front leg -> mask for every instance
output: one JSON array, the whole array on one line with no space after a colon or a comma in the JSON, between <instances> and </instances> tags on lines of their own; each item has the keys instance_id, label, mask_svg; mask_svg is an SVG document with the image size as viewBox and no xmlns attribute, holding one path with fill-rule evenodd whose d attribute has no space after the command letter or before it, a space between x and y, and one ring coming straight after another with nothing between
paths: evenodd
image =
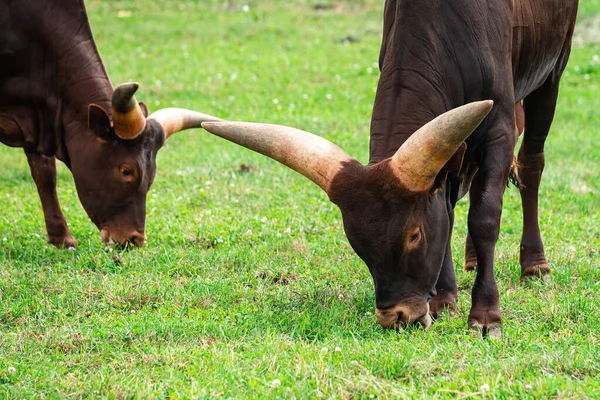
<instances>
[{"instance_id":1,"label":"front leg","mask_svg":"<svg viewBox=\"0 0 600 400\"><path fill-rule=\"evenodd\" d=\"M42 155L35 152L26 151L25 152L29 163L31 174L36 185L41 201L47 230L50 243L57 247L75 248L77 243L71 234L69 230L58 200L56 189L56 169L55 158Z\"/></svg>"},{"instance_id":2,"label":"front leg","mask_svg":"<svg viewBox=\"0 0 600 400\"><path fill-rule=\"evenodd\" d=\"M488 131L488 138L499 138L483 147L480 162L480 170L473 182L471 189L471 203L468 219L468 229L477 257L477 273L472 292L472 305L468 320L469 328L481 331L483 336L500 337L501 318L499 304L499 294L494 275L494 250L499 235L502 207L502 197L506 187L513 157L514 141L514 122L512 118L507 117L499 120L493 128Z\"/></svg>"},{"instance_id":3,"label":"front leg","mask_svg":"<svg viewBox=\"0 0 600 400\"><path fill-rule=\"evenodd\" d=\"M454 219L454 212L453 209L450 213L450 233L441 271L435 287L436 291L436 295L429 300L430 313L433 319L440 318L444 311L448 311L449 315L452 316L456 310L456 302L458 295L458 291L451 251L451 236Z\"/></svg>"},{"instance_id":4,"label":"front leg","mask_svg":"<svg viewBox=\"0 0 600 400\"><path fill-rule=\"evenodd\" d=\"M465 271L470 272L477 270L477 255L471 238L468 232L465 241Z\"/></svg>"}]
</instances>

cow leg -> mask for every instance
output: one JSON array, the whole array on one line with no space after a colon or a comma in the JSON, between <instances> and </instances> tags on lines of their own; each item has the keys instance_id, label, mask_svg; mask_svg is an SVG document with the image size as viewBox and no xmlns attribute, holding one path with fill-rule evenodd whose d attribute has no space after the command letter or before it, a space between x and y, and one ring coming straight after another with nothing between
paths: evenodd
<instances>
[{"instance_id":1,"label":"cow leg","mask_svg":"<svg viewBox=\"0 0 600 400\"><path fill-rule=\"evenodd\" d=\"M514 136L514 116L511 104L510 113L505 113L504 117L497 115L498 121L488 132L489 137L498 137L483 149L480 169L471 186L471 202L468 219L468 228L477 256L477 271L472 293L472 305L468 319L469 328L480 331L483 336L497 337L501 335L500 327L502 322L499 305L499 294L494 275L494 250L499 235L502 207L502 198L511 168L515 141ZM502 112L501 108L498 113Z\"/></svg>"},{"instance_id":2,"label":"cow leg","mask_svg":"<svg viewBox=\"0 0 600 400\"><path fill-rule=\"evenodd\" d=\"M456 300L458 296L458 290L456 282L456 278L451 253L450 238L449 238L447 247L441 271L436 284L436 290L437 294L429 300L430 314L435 319L439 318L444 311L444 310L448 310L451 316L454 314ZM451 227L453 220L453 212L452 210L451 223Z\"/></svg>"},{"instance_id":3,"label":"cow leg","mask_svg":"<svg viewBox=\"0 0 600 400\"><path fill-rule=\"evenodd\" d=\"M550 79L540 88L528 96L524 102L526 128L518 156L519 164L519 177L525 187L521 192L523 215L523 233L520 246L521 279L546 276L551 272L544 254L544 249L539 227L538 214L538 201L539 187L545 162L544 151L544 146L554 115L558 93L558 83Z\"/></svg>"},{"instance_id":4,"label":"cow leg","mask_svg":"<svg viewBox=\"0 0 600 400\"><path fill-rule=\"evenodd\" d=\"M477 270L477 255L471 238L468 232L465 241L465 271L471 272Z\"/></svg>"},{"instance_id":5,"label":"cow leg","mask_svg":"<svg viewBox=\"0 0 600 400\"><path fill-rule=\"evenodd\" d=\"M57 247L76 247L77 243L71 234L69 230L58 200L56 189L56 171L55 158L46 156L33 152L25 151L29 164L32 177L35 182L42 205L46 227L50 243Z\"/></svg>"}]
</instances>

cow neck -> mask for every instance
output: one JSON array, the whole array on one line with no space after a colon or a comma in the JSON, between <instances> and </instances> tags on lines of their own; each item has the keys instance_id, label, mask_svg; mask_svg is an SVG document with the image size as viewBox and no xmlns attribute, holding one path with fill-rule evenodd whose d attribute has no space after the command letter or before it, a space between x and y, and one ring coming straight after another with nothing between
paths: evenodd
<instances>
[{"instance_id":1,"label":"cow neck","mask_svg":"<svg viewBox=\"0 0 600 400\"><path fill-rule=\"evenodd\" d=\"M62 21L54 21L50 24L43 27L41 36L47 38L44 47L52 52L46 56L46 60L51 60L58 85L53 86L54 94L50 107L54 119L55 151L55 156L70 166L70 152L76 151L73 148L74 139L83 137L83 140L91 140L94 133L88 129L88 110L90 104L98 104L106 110L110 110L110 104L113 88L93 38L88 19L83 2L79 1L78 7L69 6L55 13Z\"/></svg>"},{"instance_id":2,"label":"cow neck","mask_svg":"<svg viewBox=\"0 0 600 400\"><path fill-rule=\"evenodd\" d=\"M412 134L439 115L452 108L449 104L449 99L441 95L430 95L425 99L420 94L420 89L412 90L409 85L419 86L420 77L411 76L410 72L404 74L399 69L392 74L388 75L382 74L378 88L371 123L370 146L370 165L379 162L394 155L399 148L404 144ZM388 83L400 81L398 85ZM426 82L421 87L429 86Z\"/></svg>"},{"instance_id":3,"label":"cow neck","mask_svg":"<svg viewBox=\"0 0 600 400\"><path fill-rule=\"evenodd\" d=\"M376 163L393 155L411 135L424 125L439 115L466 102L471 85L477 86L481 78L481 71L474 70L473 66L469 65L473 59L472 50L457 40L461 34L460 29L467 29L462 20L460 24L454 20L464 18L451 2L440 2L432 0L411 1L397 0L388 0L386 4L380 62L381 73L377 89L371 125L370 150L370 164ZM466 85L462 78L462 73L469 75L470 83ZM481 99L479 93L472 91L476 99Z\"/></svg>"},{"instance_id":4,"label":"cow neck","mask_svg":"<svg viewBox=\"0 0 600 400\"><path fill-rule=\"evenodd\" d=\"M73 45L62 56L59 64L64 71L62 75L62 84L64 96L62 103L62 118L64 130L64 142L68 152L74 139L84 134L86 140L91 140L94 133L88 129L89 104L96 104L110 112L110 100L114 90L103 63L92 34L83 1L79 1L79 9L80 17L83 21L81 27L76 31L71 33Z\"/></svg>"}]
</instances>

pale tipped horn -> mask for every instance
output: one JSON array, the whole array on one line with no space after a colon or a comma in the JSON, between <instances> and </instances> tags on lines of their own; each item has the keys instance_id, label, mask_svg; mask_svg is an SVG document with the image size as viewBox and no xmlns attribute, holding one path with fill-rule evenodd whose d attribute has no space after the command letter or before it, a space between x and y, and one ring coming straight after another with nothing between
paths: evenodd
<instances>
[{"instance_id":1,"label":"pale tipped horn","mask_svg":"<svg viewBox=\"0 0 600 400\"><path fill-rule=\"evenodd\" d=\"M185 109L175 108L167 108L156 111L147 118L150 119L155 119L162 126L166 141L172 134L186 129L201 128L203 122L213 122L222 121L222 119L205 114Z\"/></svg>"},{"instance_id":2,"label":"pale tipped horn","mask_svg":"<svg viewBox=\"0 0 600 400\"><path fill-rule=\"evenodd\" d=\"M146 119L134 95L140 85L135 82L120 84L114 91L111 104L112 110L113 128L115 132L120 138L129 140L134 139L142 133L146 124Z\"/></svg>"},{"instance_id":3,"label":"pale tipped horn","mask_svg":"<svg viewBox=\"0 0 600 400\"><path fill-rule=\"evenodd\" d=\"M356 162L353 158L333 143L317 135L293 128L276 125L257 123L233 122L208 122L201 125L207 131L271 158L287 166L311 180L328 193L332 179L342 167L344 162Z\"/></svg>"},{"instance_id":4,"label":"pale tipped horn","mask_svg":"<svg viewBox=\"0 0 600 400\"><path fill-rule=\"evenodd\" d=\"M475 102L453 109L439 116L425 125L414 133L409 138L398 150L394 155L390 163L395 173L406 188L414 192L429 190L434 183L436 176L468 136L477 128L493 107L493 100Z\"/></svg>"}]
</instances>

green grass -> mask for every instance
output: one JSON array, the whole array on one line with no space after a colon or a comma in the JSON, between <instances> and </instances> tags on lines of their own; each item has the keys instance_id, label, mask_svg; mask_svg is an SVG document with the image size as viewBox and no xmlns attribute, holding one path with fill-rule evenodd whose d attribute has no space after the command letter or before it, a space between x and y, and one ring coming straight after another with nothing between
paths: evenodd
<instances>
[{"instance_id":1,"label":"green grass","mask_svg":"<svg viewBox=\"0 0 600 400\"><path fill-rule=\"evenodd\" d=\"M314 184L277 163L198 130L175 135L159 153L157 179L148 197L147 246L139 251L105 254L97 231L80 206L70 174L64 166L59 169L59 197L73 233L81 246L74 252L58 251L47 245L41 208L22 150L0 147L0 247L0 398L266 398L414 398L449 397L589 398L600 396L600 370L600 156L599 137L600 44L577 44L562 86L559 107L547 147L547 163L542 188L540 223L552 271L552 283L519 283L518 247L521 229L520 200L514 187L506 193L501 237L497 247L497 271L504 321L503 339L485 342L468 334L466 323L473 275L462 271L467 202L459 202L453 247L460 290L458 317L436 322L430 330L383 331L375 322L373 280L344 237L339 211ZM382 0L340 1L330 10L314 11L315 1L251 1L248 13L238 1L165 2L89 0L88 8L97 43L114 83L137 79L142 85L138 98L152 107L183 106L230 119L282 123L315 132L335 142L364 163L368 158L368 125L378 76L376 66L380 42ZM582 21L600 12L600 0L581 0ZM241 163L255 167L248 173L240 172Z\"/></svg>"}]
</instances>

